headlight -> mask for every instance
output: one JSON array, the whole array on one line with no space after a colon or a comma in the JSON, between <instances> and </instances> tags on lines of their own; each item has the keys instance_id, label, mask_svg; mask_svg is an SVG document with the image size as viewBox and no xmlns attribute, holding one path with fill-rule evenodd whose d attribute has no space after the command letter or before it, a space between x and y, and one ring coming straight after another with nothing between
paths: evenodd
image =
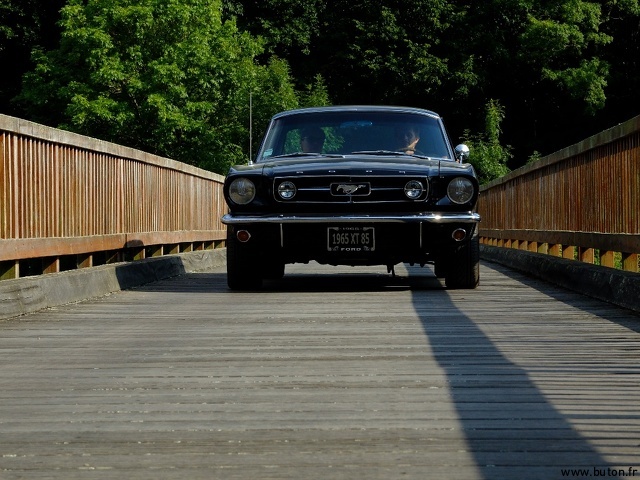
<instances>
[{"instance_id":1,"label":"headlight","mask_svg":"<svg viewBox=\"0 0 640 480\"><path fill-rule=\"evenodd\" d=\"M281 183L277 186L278 195L284 200L289 200L293 198L297 193L297 189L293 182L289 181L285 181Z\"/></svg>"},{"instance_id":2,"label":"headlight","mask_svg":"<svg viewBox=\"0 0 640 480\"><path fill-rule=\"evenodd\" d=\"M416 180L411 181L407 182L404 188L404 192L407 198L411 200L417 199L422 195L424 191L424 187L422 183Z\"/></svg>"},{"instance_id":3,"label":"headlight","mask_svg":"<svg viewBox=\"0 0 640 480\"><path fill-rule=\"evenodd\" d=\"M246 178L237 178L230 183L229 190L229 196L231 201L239 205L245 205L251 202L255 197L256 191L254 183L250 180Z\"/></svg>"},{"instance_id":4,"label":"headlight","mask_svg":"<svg viewBox=\"0 0 640 480\"><path fill-rule=\"evenodd\" d=\"M463 204L468 202L474 197L475 190L473 182L467 178L461 177L456 177L448 184L447 191L447 195L452 202L458 204Z\"/></svg>"}]
</instances>

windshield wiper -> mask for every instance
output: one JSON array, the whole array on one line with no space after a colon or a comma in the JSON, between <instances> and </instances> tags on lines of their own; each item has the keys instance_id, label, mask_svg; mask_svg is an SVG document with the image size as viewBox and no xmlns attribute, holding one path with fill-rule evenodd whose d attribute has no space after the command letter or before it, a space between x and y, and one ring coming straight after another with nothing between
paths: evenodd
<instances>
[{"instance_id":1,"label":"windshield wiper","mask_svg":"<svg viewBox=\"0 0 640 480\"><path fill-rule=\"evenodd\" d=\"M293 153L280 155L269 157L270 159L277 158L305 157L317 157L338 158L343 158L345 154L328 153L324 153L316 152L318 153L310 152L295 152Z\"/></svg>"},{"instance_id":2,"label":"windshield wiper","mask_svg":"<svg viewBox=\"0 0 640 480\"><path fill-rule=\"evenodd\" d=\"M357 151L351 152L351 154L374 155L386 155L405 156L414 157L424 159L430 159L431 157L421 154L415 153L411 154L406 152L393 150L365 150L361 151Z\"/></svg>"},{"instance_id":3,"label":"windshield wiper","mask_svg":"<svg viewBox=\"0 0 640 480\"><path fill-rule=\"evenodd\" d=\"M273 156L268 158L286 158L290 157L307 156L318 156L322 155L321 153L305 152L294 152L292 153L286 154Z\"/></svg>"},{"instance_id":4,"label":"windshield wiper","mask_svg":"<svg viewBox=\"0 0 640 480\"><path fill-rule=\"evenodd\" d=\"M383 150L362 150L360 151L354 151L350 153L352 154L375 155L409 155L406 153L401 151Z\"/></svg>"}]
</instances>

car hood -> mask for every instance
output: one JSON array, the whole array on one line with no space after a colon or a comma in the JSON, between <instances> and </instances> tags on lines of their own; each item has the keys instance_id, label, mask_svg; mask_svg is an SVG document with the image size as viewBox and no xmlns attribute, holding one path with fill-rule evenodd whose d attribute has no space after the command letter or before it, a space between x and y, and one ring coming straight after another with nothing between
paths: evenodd
<instances>
[{"instance_id":1,"label":"car hood","mask_svg":"<svg viewBox=\"0 0 640 480\"><path fill-rule=\"evenodd\" d=\"M334 175L347 175L351 176L370 175L396 175L401 174L421 176L431 176L447 174L460 174L471 173L473 169L470 164L462 164L452 161L421 158L409 156L381 155L342 155L340 156L321 156L274 159L268 161L250 165L235 167L231 170L238 173L251 171L273 177L296 175L311 175L315 176Z\"/></svg>"}]
</instances>

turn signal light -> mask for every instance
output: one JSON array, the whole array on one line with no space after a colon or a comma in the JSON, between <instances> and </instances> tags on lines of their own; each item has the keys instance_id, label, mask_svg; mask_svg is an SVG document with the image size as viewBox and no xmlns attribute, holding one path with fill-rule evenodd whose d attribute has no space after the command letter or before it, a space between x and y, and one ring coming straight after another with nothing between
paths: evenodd
<instances>
[{"instance_id":1,"label":"turn signal light","mask_svg":"<svg viewBox=\"0 0 640 480\"><path fill-rule=\"evenodd\" d=\"M237 239L241 242L245 243L249 241L251 237L251 234L246 230L238 230L236 234Z\"/></svg>"},{"instance_id":2,"label":"turn signal light","mask_svg":"<svg viewBox=\"0 0 640 480\"><path fill-rule=\"evenodd\" d=\"M452 238L456 241L460 242L466 238L467 234L465 230L461 228L457 228L459 229L454 230L452 234Z\"/></svg>"}]
</instances>

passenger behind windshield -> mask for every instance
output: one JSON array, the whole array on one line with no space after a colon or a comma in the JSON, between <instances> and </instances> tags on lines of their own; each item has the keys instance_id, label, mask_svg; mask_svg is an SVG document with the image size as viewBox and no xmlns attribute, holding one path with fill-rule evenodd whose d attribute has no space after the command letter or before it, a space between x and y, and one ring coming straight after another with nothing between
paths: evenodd
<instances>
[{"instance_id":1,"label":"passenger behind windshield","mask_svg":"<svg viewBox=\"0 0 640 480\"><path fill-rule=\"evenodd\" d=\"M307 153L318 153L322 152L325 140L325 135L322 129L318 127L309 127L301 130L301 148L302 152Z\"/></svg>"},{"instance_id":2,"label":"passenger behind windshield","mask_svg":"<svg viewBox=\"0 0 640 480\"><path fill-rule=\"evenodd\" d=\"M399 127L396 132L397 144L398 145L395 150L404 152L411 155L416 153L416 145L420 140L419 131L417 127L409 125L404 125L406 126Z\"/></svg>"}]
</instances>

